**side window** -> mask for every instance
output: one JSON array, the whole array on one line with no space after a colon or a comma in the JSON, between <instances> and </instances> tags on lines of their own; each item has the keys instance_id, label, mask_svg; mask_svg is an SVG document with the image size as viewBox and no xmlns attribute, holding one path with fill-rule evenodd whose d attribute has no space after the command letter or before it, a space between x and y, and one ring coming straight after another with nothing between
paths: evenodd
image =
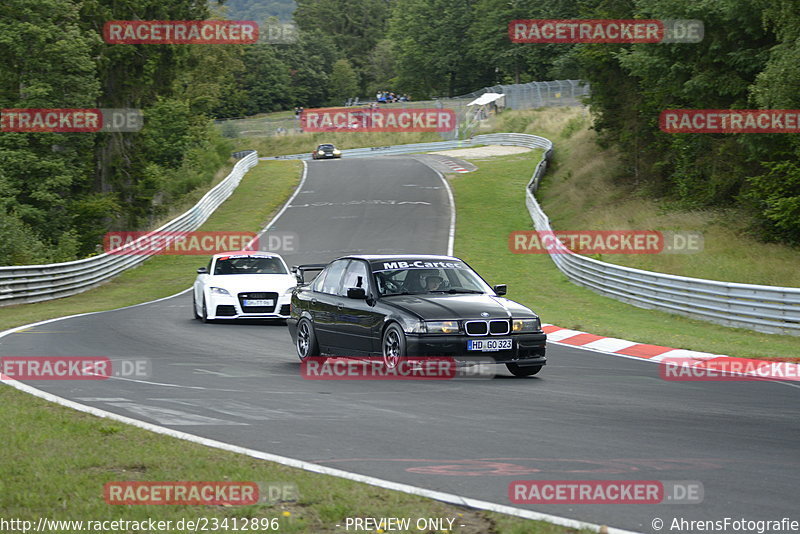
<instances>
[{"instance_id":1,"label":"side window","mask_svg":"<svg viewBox=\"0 0 800 534\"><path fill-rule=\"evenodd\" d=\"M324 281L322 284L321 292L336 295L341 294L341 284L342 276L349 260L337 260L327 268Z\"/></svg>"},{"instance_id":2,"label":"side window","mask_svg":"<svg viewBox=\"0 0 800 534\"><path fill-rule=\"evenodd\" d=\"M342 285L342 294L345 295L348 288L362 288L368 292L369 290L369 277L367 267L365 262L357 260L352 260L345 273L344 278L344 282Z\"/></svg>"},{"instance_id":3,"label":"side window","mask_svg":"<svg viewBox=\"0 0 800 534\"><path fill-rule=\"evenodd\" d=\"M323 270L316 276L310 286L311 290L317 292L322 292L323 283L327 273L327 270Z\"/></svg>"}]
</instances>

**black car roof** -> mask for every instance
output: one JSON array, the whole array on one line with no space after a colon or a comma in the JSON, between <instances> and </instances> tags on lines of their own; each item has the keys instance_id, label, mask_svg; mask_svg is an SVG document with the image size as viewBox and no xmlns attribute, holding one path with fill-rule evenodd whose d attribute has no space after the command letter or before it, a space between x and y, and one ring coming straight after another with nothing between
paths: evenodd
<instances>
[{"instance_id":1,"label":"black car roof","mask_svg":"<svg viewBox=\"0 0 800 534\"><path fill-rule=\"evenodd\" d=\"M380 255L359 254L361 255L348 255L338 259L350 258L353 259L362 259L368 261L386 261L406 259L416 259L420 260L427 259L437 261L464 261L459 258L451 256L441 255L415 254L402 254Z\"/></svg>"}]
</instances>

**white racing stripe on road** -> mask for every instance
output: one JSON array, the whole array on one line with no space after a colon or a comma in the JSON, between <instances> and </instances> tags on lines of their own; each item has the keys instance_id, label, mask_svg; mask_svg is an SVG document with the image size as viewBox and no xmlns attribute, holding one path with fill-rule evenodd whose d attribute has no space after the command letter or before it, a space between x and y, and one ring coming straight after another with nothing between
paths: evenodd
<instances>
[{"instance_id":1,"label":"white racing stripe on road","mask_svg":"<svg viewBox=\"0 0 800 534\"><path fill-rule=\"evenodd\" d=\"M456 211L453 193L449 183L442 173L432 167L428 166L437 174L444 185L447 191L451 214L450 221L450 226L448 236L448 247L446 255L452 256L454 252L454 243L456 219Z\"/></svg>"},{"instance_id":2,"label":"white racing stripe on road","mask_svg":"<svg viewBox=\"0 0 800 534\"><path fill-rule=\"evenodd\" d=\"M495 512L527 519L543 521L575 529L585 529L597 532L603 531L609 534L637 534L634 532L621 529L603 527L599 525L548 514L513 507L427 489L336 469L301 460L286 457L246 448L198 436L123 416L85 405L54 395L19 382L5 382L19 390L60 405L99 417L113 420L156 433L202 445L281 464L303 470L359 482L386 489L392 490L471 508ZM1 338L12 331L0 332Z\"/></svg>"},{"instance_id":3,"label":"white racing stripe on road","mask_svg":"<svg viewBox=\"0 0 800 534\"><path fill-rule=\"evenodd\" d=\"M563 329L547 334L547 341L560 341L567 338L583 333L579 331L566 329Z\"/></svg>"},{"instance_id":4,"label":"white racing stripe on road","mask_svg":"<svg viewBox=\"0 0 800 534\"><path fill-rule=\"evenodd\" d=\"M215 448L317 473L355 481L386 489L392 490L471 508L490 511L527 519L543 521L579 530L583 529L610 534L638 534L632 531L602 526L567 518L436 491L335 469L296 459L276 455L234 445L171 429L120 415L63 398L14 380L1 382L19 390L53 403L102 418L113 420L159 434ZM112 310L85 313L47 320L14 328L0 333L0 338L28 328L72 318L110 312L142 306L170 299L190 291L191 287L174 295L151 301ZM447 188L451 209L451 222L449 234L448 255L452 255L455 231L455 206L451 188L449 184L442 174L436 171ZM307 163L303 161L304 169L300 184L294 194L263 231L268 230L285 210L304 185L307 172Z\"/></svg>"},{"instance_id":5,"label":"white racing stripe on road","mask_svg":"<svg viewBox=\"0 0 800 534\"><path fill-rule=\"evenodd\" d=\"M628 340L613 338L604 338L586 344L581 346L597 350L615 352L627 348L636 344L636 343ZM550 339L550 335L548 335L548 339Z\"/></svg>"}]
</instances>

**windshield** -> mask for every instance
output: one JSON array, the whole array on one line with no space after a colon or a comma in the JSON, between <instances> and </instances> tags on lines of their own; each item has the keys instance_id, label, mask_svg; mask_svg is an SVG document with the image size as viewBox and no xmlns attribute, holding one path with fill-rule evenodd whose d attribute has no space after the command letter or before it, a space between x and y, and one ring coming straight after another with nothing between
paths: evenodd
<instances>
[{"instance_id":1,"label":"windshield","mask_svg":"<svg viewBox=\"0 0 800 534\"><path fill-rule=\"evenodd\" d=\"M216 262L213 275L255 274L287 274L286 268L279 258L273 257L243 256L233 256L229 257L221 257Z\"/></svg>"},{"instance_id":2,"label":"windshield","mask_svg":"<svg viewBox=\"0 0 800 534\"><path fill-rule=\"evenodd\" d=\"M478 294L491 293L491 288L473 271L465 263L458 261L444 261L415 260L411 261L388 261L374 262L372 266L380 296L385 296L411 294L466 294L473 293Z\"/></svg>"},{"instance_id":3,"label":"windshield","mask_svg":"<svg viewBox=\"0 0 800 534\"><path fill-rule=\"evenodd\" d=\"M334 148L334 146L330 144L322 144L324 145L319 145L318 149L321 150L335 149Z\"/></svg>"}]
</instances>

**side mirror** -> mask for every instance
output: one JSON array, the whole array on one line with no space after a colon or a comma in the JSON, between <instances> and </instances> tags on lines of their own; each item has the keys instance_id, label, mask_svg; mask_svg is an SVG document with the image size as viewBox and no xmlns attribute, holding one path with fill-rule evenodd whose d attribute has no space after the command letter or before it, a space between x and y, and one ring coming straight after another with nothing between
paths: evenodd
<instances>
[{"instance_id":1,"label":"side mirror","mask_svg":"<svg viewBox=\"0 0 800 534\"><path fill-rule=\"evenodd\" d=\"M366 292L364 288L347 288L347 297L351 299L366 299L367 297Z\"/></svg>"},{"instance_id":2,"label":"side mirror","mask_svg":"<svg viewBox=\"0 0 800 534\"><path fill-rule=\"evenodd\" d=\"M507 291L507 285L505 284L494 285L493 289L498 296L501 296L506 295Z\"/></svg>"},{"instance_id":3,"label":"side mirror","mask_svg":"<svg viewBox=\"0 0 800 534\"><path fill-rule=\"evenodd\" d=\"M197 269L197 273L200 274L208 274L208 270L207 267L201 267Z\"/></svg>"},{"instance_id":4,"label":"side mirror","mask_svg":"<svg viewBox=\"0 0 800 534\"><path fill-rule=\"evenodd\" d=\"M302 273L298 268L297 266L292 266L291 271L294 276L300 285L304 283L304 278Z\"/></svg>"}]
</instances>

